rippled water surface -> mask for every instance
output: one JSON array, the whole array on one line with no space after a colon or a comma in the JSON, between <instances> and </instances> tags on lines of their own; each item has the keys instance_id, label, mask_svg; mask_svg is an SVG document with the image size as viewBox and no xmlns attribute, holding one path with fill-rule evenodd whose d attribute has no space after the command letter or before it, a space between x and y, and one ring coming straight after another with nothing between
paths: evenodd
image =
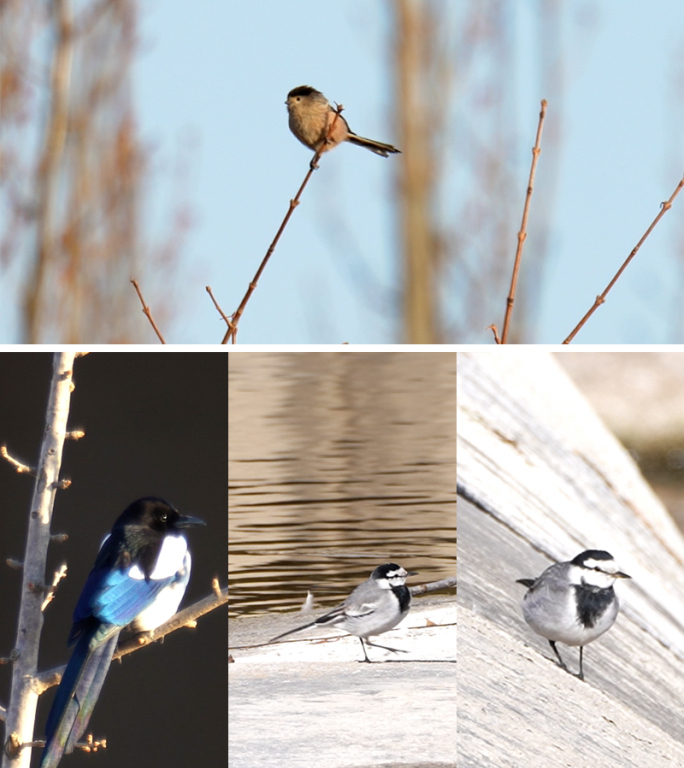
<instances>
[{"instance_id":1,"label":"rippled water surface","mask_svg":"<svg viewBox=\"0 0 684 768\"><path fill-rule=\"evenodd\" d=\"M382 352L244 353L229 355L229 577L232 615L295 608L311 589L319 606L335 604L380 563L392 561L421 574L409 580L413 585L456 573L456 353Z\"/></svg>"}]
</instances>

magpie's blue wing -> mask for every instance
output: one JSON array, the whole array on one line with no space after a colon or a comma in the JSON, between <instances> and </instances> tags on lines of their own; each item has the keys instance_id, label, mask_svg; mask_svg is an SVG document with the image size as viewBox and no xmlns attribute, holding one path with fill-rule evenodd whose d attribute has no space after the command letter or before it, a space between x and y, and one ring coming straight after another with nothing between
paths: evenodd
<instances>
[{"instance_id":1,"label":"magpie's blue wing","mask_svg":"<svg viewBox=\"0 0 684 768\"><path fill-rule=\"evenodd\" d=\"M74 628L70 637L70 642L74 641L79 633L79 626L93 616L106 625L116 625L123 627L132 622L140 613L151 605L159 594L179 578L176 574L160 579L133 578L130 574L131 569L110 571L103 569L93 569L81 594L74 613Z\"/></svg>"},{"instance_id":2,"label":"magpie's blue wing","mask_svg":"<svg viewBox=\"0 0 684 768\"><path fill-rule=\"evenodd\" d=\"M87 580L74 612L74 625L68 642L71 646L79 636L85 624L93 617L106 625L126 626L150 606L165 588L175 585L181 588L177 594L179 600L189 578L190 558L187 548L187 543L183 537L167 537L157 553L153 566L133 561L127 550L120 548L111 536L103 544L94 567ZM104 626L103 630L105 637L108 631Z\"/></svg>"}]
</instances>

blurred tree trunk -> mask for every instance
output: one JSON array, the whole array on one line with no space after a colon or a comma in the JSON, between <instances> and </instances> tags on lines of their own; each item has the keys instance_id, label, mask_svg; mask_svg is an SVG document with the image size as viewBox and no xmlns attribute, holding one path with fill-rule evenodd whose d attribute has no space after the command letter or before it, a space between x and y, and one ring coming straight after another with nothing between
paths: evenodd
<instances>
[{"instance_id":1,"label":"blurred tree trunk","mask_svg":"<svg viewBox=\"0 0 684 768\"><path fill-rule=\"evenodd\" d=\"M492 337L486 327L495 322L501 328L511 275L541 97L549 98L549 108L511 332L510 342L532 341L543 281L559 168L564 72L564 52L561 28L566 5L559 0L537 0L533 4L537 44L521 52L515 41L521 21L520 5L503 0L392 0L395 28L398 147L402 150L399 186L400 243L403 250L404 341L411 343L491 343ZM528 69L539 79L539 99L521 116L519 95L513 86Z\"/></svg>"},{"instance_id":2,"label":"blurred tree trunk","mask_svg":"<svg viewBox=\"0 0 684 768\"><path fill-rule=\"evenodd\" d=\"M1 241L3 264L12 266L23 297L17 323L24 343L123 343L147 338L145 324L129 281L138 271L142 248L139 224L140 188L144 164L133 115L130 76L137 22L134 0L97 0L76 3L71 0L6 0L0 7L2 42L0 89L4 127L0 139L3 236Z\"/></svg>"},{"instance_id":3,"label":"blurred tree trunk","mask_svg":"<svg viewBox=\"0 0 684 768\"><path fill-rule=\"evenodd\" d=\"M397 127L398 145L402 152L399 174L400 218L400 240L403 251L403 343L435 344L443 340L440 326L437 288L440 257L439 248L440 240L434 213L438 190L437 147L449 99L448 70L444 46L440 45L442 14L437 5L421 0L394 0L395 24L395 61L397 84Z\"/></svg>"}]
</instances>

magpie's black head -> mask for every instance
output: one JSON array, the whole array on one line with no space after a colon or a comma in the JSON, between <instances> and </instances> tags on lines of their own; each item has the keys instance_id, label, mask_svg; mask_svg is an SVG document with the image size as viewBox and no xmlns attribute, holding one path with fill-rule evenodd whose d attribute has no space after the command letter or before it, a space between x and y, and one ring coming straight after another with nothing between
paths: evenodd
<instances>
[{"instance_id":1,"label":"magpie's black head","mask_svg":"<svg viewBox=\"0 0 684 768\"><path fill-rule=\"evenodd\" d=\"M145 497L138 500L129 505L116 521L113 527L113 533L119 529L129 530L133 528L142 528L156 533L162 536L167 533L184 528L207 525L204 521L194 517L182 515L170 504L163 499L156 497Z\"/></svg>"},{"instance_id":2,"label":"magpie's black head","mask_svg":"<svg viewBox=\"0 0 684 768\"><path fill-rule=\"evenodd\" d=\"M204 521L194 517L181 515L173 506L163 499L156 497L144 497L130 504L115 522L110 535L101 548L95 563L95 568L126 568L135 563L140 567L148 578L154 567L166 536L181 536L181 529L205 525Z\"/></svg>"}]
</instances>

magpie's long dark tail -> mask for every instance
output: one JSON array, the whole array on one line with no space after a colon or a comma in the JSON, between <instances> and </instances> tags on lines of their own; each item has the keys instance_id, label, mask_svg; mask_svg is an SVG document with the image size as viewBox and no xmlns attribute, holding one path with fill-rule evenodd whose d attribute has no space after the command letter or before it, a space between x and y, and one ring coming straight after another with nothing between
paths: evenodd
<instances>
[{"instance_id":1,"label":"magpie's long dark tail","mask_svg":"<svg viewBox=\"0 0 684 768\"><path fill-rule=\"evenodd\" d=\"M93 648L93 633L83 633L77 642L57 691L46 725L46 743L39 768L56 768L63 754L72 753L75 744L86 729L94 707L99 695L117 645L119 632L117 631Z\"/></svg>"}]
</instances>

